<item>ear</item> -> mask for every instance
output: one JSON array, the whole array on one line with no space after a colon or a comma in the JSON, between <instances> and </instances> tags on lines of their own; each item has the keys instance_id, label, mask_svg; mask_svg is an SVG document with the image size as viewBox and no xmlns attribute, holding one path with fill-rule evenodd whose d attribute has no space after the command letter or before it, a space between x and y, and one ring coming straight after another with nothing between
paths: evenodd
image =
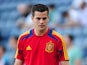
<instances>
[{"instance_id":1,"label":"ear","mask_svg":"<svg viewBox=\"0 0 87 65\"><path fill-rule=\"evenodd\" d=\"M49 15L48 17L48 21L50 19Z\"/></svg>"},{"instance_id":2,"label":"ear","mask_svg":"<svg viewBox=\"0 0 87 65\"><path fill-rule=\"evenodd\" d=\"M32 21L35 19L33 18L35 17L31 16Z\"/></svg>"}]
</instances>

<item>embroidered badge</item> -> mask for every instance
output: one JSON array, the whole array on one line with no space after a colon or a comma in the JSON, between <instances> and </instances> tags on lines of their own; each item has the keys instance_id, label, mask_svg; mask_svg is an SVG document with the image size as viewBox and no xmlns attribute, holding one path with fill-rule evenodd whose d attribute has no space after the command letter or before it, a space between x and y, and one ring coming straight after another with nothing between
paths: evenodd
<instances>
[{"instance_id":1,"label":"embroidered badge","mask_svg":"<svg viewBox=\"0 0 87 65\"><path fill-rule=\"evenodd\" d=\"M49 53L53 52L54 50L54 42L53 44L51 40L50 42L46 43L46 46L45 51Z\"/></svg>"}]
</instances>

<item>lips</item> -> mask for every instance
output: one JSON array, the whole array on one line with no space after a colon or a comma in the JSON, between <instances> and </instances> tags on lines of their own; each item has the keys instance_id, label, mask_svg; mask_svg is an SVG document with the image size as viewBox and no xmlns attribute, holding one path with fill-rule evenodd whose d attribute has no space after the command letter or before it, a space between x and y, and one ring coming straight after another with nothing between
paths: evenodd
<instances>
[{"instance_id":1,"label":"lips","mask_svg":"<svg viewBox=\"0 0 87 65\"><path fill-rule=\"evenodd\" d=\"M39 25L39 27L43 28L45 25Z\"/></svg>"}]
</instances>

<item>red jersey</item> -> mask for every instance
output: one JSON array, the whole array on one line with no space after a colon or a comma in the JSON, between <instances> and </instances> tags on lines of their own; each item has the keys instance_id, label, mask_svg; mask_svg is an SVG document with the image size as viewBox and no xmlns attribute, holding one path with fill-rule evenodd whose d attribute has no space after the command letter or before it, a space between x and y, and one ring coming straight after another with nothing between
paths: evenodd
<instances>
[{"instance_id":1,"label":"red jersey","mask_svg":"<svg viewBox=\"0 0 87 65\"><path fill-rule=\"evenodd\" d=\"M68 55L66 49L65 43L61 35L56 32L56 31L49 29L48 30L43 36L39 36L35 35L34 30L33 28L32 31L31 29L29 33L29 31L23 34L19 37L18 43L18 47L16 55L16 59L22 60L23 61L25 65L59 65L59 62L62 61L69 60L68 57Z\"/></svg>"}]
</instances>

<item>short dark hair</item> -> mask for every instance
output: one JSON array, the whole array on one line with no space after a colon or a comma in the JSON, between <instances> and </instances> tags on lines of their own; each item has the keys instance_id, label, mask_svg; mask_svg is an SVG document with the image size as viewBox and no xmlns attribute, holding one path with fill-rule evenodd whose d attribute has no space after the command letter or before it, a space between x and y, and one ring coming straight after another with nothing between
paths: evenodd
<instances>
[{"instance_id":1,"label":"short dark hair","mask_svg":"<svg viewBox=\"0 0 87 65\"><path fill-rule=\"evenodd\" d=\"M47 6L42 4L37 4L33 6L32 9L32 16L34 16L35 11L37 11L42 12L47 11L48 15L49 14L49 10Z\"/></svg>"},{"instance_id":2,"label":"short dark hair","mask_svg":"<svg viewBox=\"0 0 87 65\"><path fill-rule=\"evenodd\" d=\"M64 11L63 13L62 11L62 16L65 17L69 15L68 11Z\"/></svg>"},{"instance_id":3,"label":"short dark hair","mask_svg":"<svg viewBox=\"0 0 87 65\"><path fill-rule=\"evenodd\" d=\"M53 8L54 10L55 6L54 4L50 4L49 6L52 10Z\"/></svg>"},{"instance_id":4,"label":"short dark hair","mask_svg":"<svg viewBox=\"0 0 87 65\"><path fill-rule=\"evenodd\" d=\"M68 36L71 41L75 40L74 39L74 36L70 34Z\"/></svg>"},{"instance_id":5,"label":"short dark hair","mask_svg":"<svg viewBox=\"0 0 87 65\"><path fill-rule=\"evenodd\" d=\"M20 37L18 35L14 35L9 38L14 39L17 41L18 41L18 37Z\"/></svg>"},{"instance_id":6,"label":"short dark hair","mask_svg":"<svg viewBox=\"0 0 87 65\"><path fill-rule=\"evenodd\" d=\"M18 36L14 36L12 37L16 40L18 40Z\"/></svg>"}]
</instances>

